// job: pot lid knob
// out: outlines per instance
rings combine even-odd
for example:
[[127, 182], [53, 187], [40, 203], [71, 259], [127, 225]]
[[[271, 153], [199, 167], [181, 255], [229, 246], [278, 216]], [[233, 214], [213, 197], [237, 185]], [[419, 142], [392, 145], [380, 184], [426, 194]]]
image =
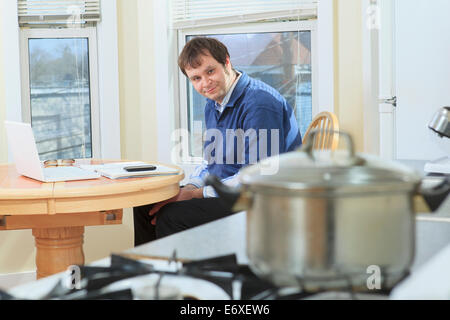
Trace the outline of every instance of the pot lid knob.
[[[325, 135], [329, 133], [338, 134], [344, 137], [347, 141], [348, 156], [345, 159], [339, 160], [339, 164], [344, 164], [350, 166], [361, 166], [365, 164], [365, 160], [355, 155], [354, 147], [354, 143], [351, 135], [345, 132], [332, 130], [316, 129], [311, 132], [310, 137], [302, 148], [303, 151], [305, 151], [309, 158], [315, 162], [320, 161], [314, 154], [313, 147], [315, 143], [315, 139], [317, 138], [319, 133], [323, 133]], [[329, 157], [328, 160], [332, 160]]]

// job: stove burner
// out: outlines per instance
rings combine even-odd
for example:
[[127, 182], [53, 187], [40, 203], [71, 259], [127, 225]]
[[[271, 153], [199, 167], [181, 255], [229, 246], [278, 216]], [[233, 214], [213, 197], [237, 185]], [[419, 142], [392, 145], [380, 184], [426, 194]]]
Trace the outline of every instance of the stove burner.
[[[106, 287], [122, 280], [153, 274], [158, 276], [156, 283], [149, 290], [155, 290], [151, 295], [155, 300], [167, 298], [167, 294], [162, 294], [161, 288], [168, 288], [161, 285], [163, 277], [175, 277], [205, 280], [221, 288], [233, 300], [288, 300], [320, 298], [323, 294], [332, 292], [337, 296], [344, 296], [349, 299], [358, 299], [369, 293], [372, 297], [387, 298], [390, 293], [389, 278], [382, 269], [382, 290], [369, 290], [365, 288], [355, 288], [352, 284], [350, 278], [343, 277], [339, 279], [348, 282], [348, 287], [334, 290], [321, 288], [310, 290], [303, 284], [304, 280], [299, 278], [292, 288], [278, 288], [267, 281], [256, 276], [247, 265], [238, 264], [235, 254], [187, 262], [183, 262], [182, 267], [177, 267], [180, 262], [175, 253], [167, 261], [169, 265], [175, 264], [175, 271], [166, 271], [158, 270], [154, 265], [121, 255], [111, 255], [111, 267], [79, 266], [81, 273], [81, 289], [71, 289], [60, 280], [43, 299], [81, 300], [92, 299], [131, 299], [136, 298], [130, 288], [105, 291]], [[10, 295], [0, 292], [0, 299], [14, 299]], [[190, 296], [183, 296], [187, 300], [192, 300], [197, 298]], [[410, 273], [405, 273], [400, 279], [404, 279]]]

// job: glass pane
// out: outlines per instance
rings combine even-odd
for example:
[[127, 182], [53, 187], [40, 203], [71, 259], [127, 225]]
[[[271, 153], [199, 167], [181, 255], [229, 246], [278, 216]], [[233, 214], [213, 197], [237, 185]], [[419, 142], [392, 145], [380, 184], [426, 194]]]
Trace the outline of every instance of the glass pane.
[[41, 160], [75, 158], [92, 158], [91, 126], [90, 83], [89, 75], [88, 38], [67, 38], [47, 39], [41, 38], [39, 39], [29, 39], [30, 91], [31, 120], [39, 154]]
[[[266, 83], [278, 90], [286, 99], [294, 110], [302, 136], [305, 132], [312, 119], [312, 80], [311, 75], [312, 71], [311, 56], [311, 31], [293, 31], [289, 32], [207, 35], [217, 39], [226, 45], [230, 54], [233, 67], [239, 70], [244, 71], [250, 76]], [[205, 128], [204, 121], [204, 107], [207, 100], [196, 92], [187, 79], [188, 93], [188, 114], [190, 137], [190, 156], [197, 157], [202, 157], [202, 141], [201, 128]], [[187, 42], [196, 36], [187, 36]]]

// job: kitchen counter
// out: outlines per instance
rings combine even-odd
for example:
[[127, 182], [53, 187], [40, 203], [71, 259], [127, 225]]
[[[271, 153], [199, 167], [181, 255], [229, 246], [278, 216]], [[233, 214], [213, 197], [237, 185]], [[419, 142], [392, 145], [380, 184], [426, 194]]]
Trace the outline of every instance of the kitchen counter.
[[[424, 214], [417, 214], [416, 235], [416, 243], [415, 260], [411, 270], [415, 271], [448, 244], [450, 244], [450, 196], [441, 206], [437, 212]], [[424, 168], [426, 161], [420, 160], [398, 160], [402, 163], [413, 168], [424, 176], [424, 181], [433, 180], [433, 178], [427, 178]]]
[[[228, 254], [235, 253], [239, 263], [247, 263], [248, 261], [245, 250], [246, 236], [246, 212], [240, 212], [229, 217], [186, 231], [125, 251], [127, 253], [170, 257], [175, 250], [177, 258], [199, 259]], [[421, 214], [417, 216], [416, 223], [416, 243], [415, 258], [412, 268], [413, 271], [418, 268], [448, 244], [450, 244], [450, 218], [443, 216], [444, 212], [450, 212], [450, 201], [446, 201], [437, 214], [433, 217], [429, 214]], [[436, 220], [435, 218], [441, 216], [444, 220]]]
[[175, 249], [177, 258], [195, 259], [199, 259], [235, 253], [239, 263], [247, 263], [248, 261], [245, 250], [246, 236], [246, 212], [240, 212], [220, 220], [208, 223], [201, 226], [154, 241], [126, 251], [126, 253], [140, 254], [156, 256], [171, 256]]
[[[239, 263], [247, 263], [247, 258], [245, 253], [246, 229], [246, 212], [240, 212], [222, 219], [215, 221], [181, 232], [125, 251], [122, 253], [135, 254], [139, 254], [162, 257], [171, 257], [175, 251], [177, 258], [192, 259], [199, 259], [235, 253]], [[8, 291], [11, 295], [25, 299], [38, 299], [46, 294], [64, 276], [64, 272], [15, 287]], [[109, 257], [94, 262], [89, 265], [97, 266], [109, 266], [110, 262]]]
[[[244, 264], [248, 262], [246, 254], [246, 212], [239, 212], [228, 217], [193, 228], [125, 251], [124, 253], [157, 256], [170, 257], [175, 253], [177, 258], [194, 259], [201, 259], [235, 253], [239, 263]], [[415, 258], [409, 279], [414, 279], [415, 274], [434, 256], [450, 243], [450, 196], [435, 214], [416, 214], [416, 235]], [[40, 297], [54, 285], [61, 275], [56, 275], [10, 289], [10, 294], [26, 298]], [[109, 257], [93, 263], [93, 265], [109, 265]]]
[[[235, 253], [239, 263], [247, 263], [248, 261], [245, 251], [246, 243], [246, 212], [239, 212], [228, 217], [193, 228], [125, 251], [123, 253], [170, 257], [176, 252], [177, 258], [194, 259], [199, 259]], [[450, 219], [442, 221], [429, 220], [430, 214], [424, 214], [417, 217], [416, 230], [416, 257], [412, 269], [412, 278], [418, 269], [450, 242]], [[25, 298], [36, 298], [44, 295], [48, 290], [54, 286], [62, 274], [49, 277], [13, 288], [9, 292], [14, 295]], [[437, 214], [441, 216], [450, 211], [450, 198], [441, 207]], [[109, 257], [91, 264], [109, 266]]]

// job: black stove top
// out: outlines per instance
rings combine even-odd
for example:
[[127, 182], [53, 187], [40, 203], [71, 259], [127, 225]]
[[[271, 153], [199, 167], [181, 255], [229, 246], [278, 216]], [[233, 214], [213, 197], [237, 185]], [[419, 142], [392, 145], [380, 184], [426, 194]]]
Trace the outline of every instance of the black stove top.
[[[180, 277], [207, 281], [221, 288], [231, 300], [292, 300], [321, 298], [319, 297], [327, 291], [317, 290], [310, 292], [301, 287], [301, 281], [290, 288], [278, 288], [269, 282], [257, 277], [247, 265], [239, 264], [235, 255], [229, 255], [194, 261], [183, 262], [182, 266], [172, 271], [164, 271], [160, 270], [150, 263], [120, 255], [112, 254], [110, 267], [86, 266], [78, 266], [80, 273], [79, 282], [77, 286], [73, 283], [69, 285], [61, 280], [41, 299], [78, 300], [107, 299], [128, 300], [135, 298], [131, 288], [122, 288], [115, 290], [104, 290], [107, 286], [123, 280], [151, 274], [156, 275], [158, 279], [154, 286], [155, 299], [166, 299], [161, 292], [161, 284], [165, 277]], [[352, 286], [336, 292], [335, 298], [344, 297], [348, 299], [361, 299], [361, 292], [356, 291]], [[370, 294], [371, 299], [385, 298], [389, 296], [390, 290], [376, 290], [376, 293], [368, 292], [362, 294]], [[14, 297], [0, 291], [0, 299], [14, 299]], [[176, 253], [169, 259], [167, 263], [177, 262]], [[183, 300], [198, 299], [193, 296], [183, 295]], [[71, 279], [76, 282], [76, 277]]]

